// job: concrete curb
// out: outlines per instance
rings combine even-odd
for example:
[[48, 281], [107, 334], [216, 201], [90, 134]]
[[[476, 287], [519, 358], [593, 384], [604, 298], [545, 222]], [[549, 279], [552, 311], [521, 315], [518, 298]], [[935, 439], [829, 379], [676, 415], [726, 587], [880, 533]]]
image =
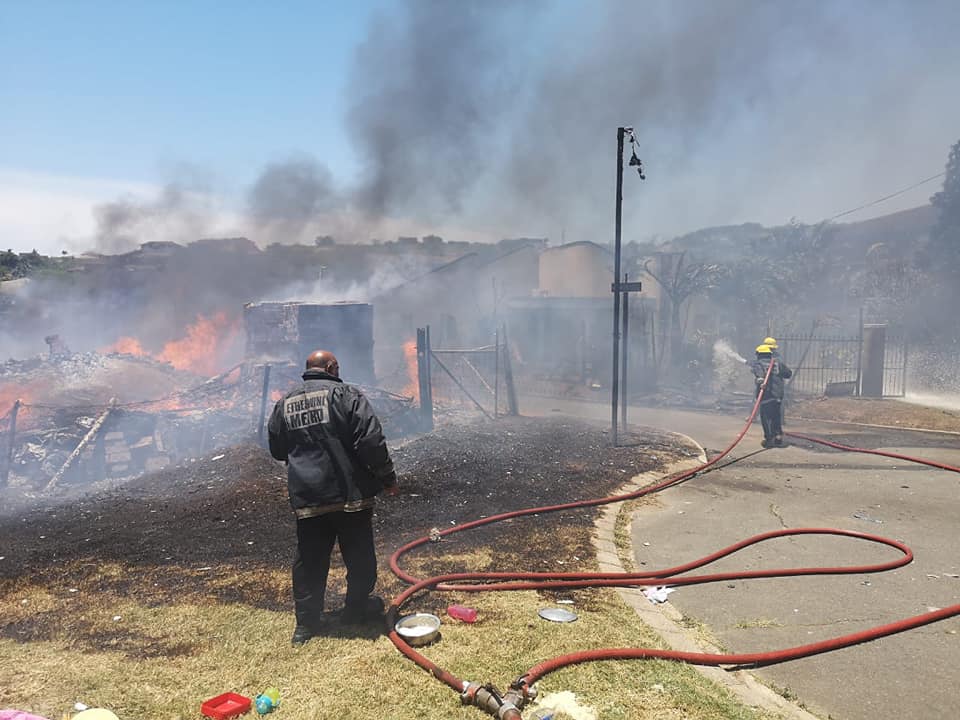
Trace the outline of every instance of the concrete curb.
[[[639, 588], [617, 588], [618, 594], [664, 641], [670, 649], [689, 652], [721, 653], [721, 649], [704, 642], [679, 623], [683, 616], [671, 603], [653, 604], [644, 596]], [[777, 714], [784, 720], [819, 720], [816, 716], [776, 693], [745, 670], [728, 671], [717, 667], [693, 666], [704, 676], [727, 689], [746, 705]], [[596, 532], [594, 543], [600, 572], [619, 573], [629, 572], [621, 563], [617, 547], [615, 530], [623, 505], [617, 503], [602, 507], [595, 523]], [[670, 433], [699, 448], [700, 460], [685, 459], [673, 464], [664, 471], [643, 473], [634, 477], [617, 491], [618, 494], [629, 493], [673, 473], [692, 468], [706, 462], [706, 451], [690, 437], [679, 433]]]
[[847, 421], [843, 421], [815, 418], [811, 418], [800, 416], [794, 416], [791, 420], [801, 421], [811, 423], [823, 423], [847, 426], [913, 432], [954, 436], [960, 436], [960, 432], [954, 431], [912, 427], [907, 427], [895, 425], [889, 425], [862, 423]]

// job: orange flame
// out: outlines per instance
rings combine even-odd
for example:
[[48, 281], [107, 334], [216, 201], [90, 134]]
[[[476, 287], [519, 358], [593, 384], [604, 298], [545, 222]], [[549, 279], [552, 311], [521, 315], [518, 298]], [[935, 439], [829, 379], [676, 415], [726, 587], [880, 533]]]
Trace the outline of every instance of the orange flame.
[[157, 358], [168, 362], [176, 368], [204, 375], [213, 375], [223, 370], [222, 363], [226, 354], [236, 338], [238, 331], [238, 323], [221, 312], [209, 317], [199, 315], [194, 323], [188, 327], [185, 337], [167, 343]]
[[415, 400], [419, 401], [419, 381], [417, 348], [416, 341], [412, 340], [403, 343], [403, 352], [406, 365], [407, 383], [403, 389], [401, 394], [413, 396]]
[[12, 408], [16, 400], [21, 399], [25, 401], [29, 398], [24, 396], [24, 388], [18, 385], [11, 384], [0, 386], [0, 418], [3, 418]]
[[228, 362], [230, 353], [234, 350], [240, 329], [238, 320], [229, 318], [226, 313], [221, 312], [211, 316], [198, 315], [194, 323], [188, 326], [184, 337], [167, 342], [159, 353], [153, 353], [145, 349], [137, 338], [125, 336], [100, 351], [104, 354], [117, 353], [145, 357], [153, 357], [162, 362], [168, 362], [177, 369], [189, 371], [199, 375], [214, 375], [224, 370], [223, 365]]
[[45, 383], [37, 382], [22, 383], [14, 381], [9, 383], [0, 384], [0, 419], [4, 418], [12, 409], [13, 405], [17, 400], [21, 400], [25, 404], [29, 404], [37, 399], [44, 400]]
[[125, 336], [120, 338], [113, 344], [101, 350], [101, 353], [106, 354], [116, 353], [132, 355], [140, 357], [145, 356], [148, 354], [140, 342], [136, 338]]

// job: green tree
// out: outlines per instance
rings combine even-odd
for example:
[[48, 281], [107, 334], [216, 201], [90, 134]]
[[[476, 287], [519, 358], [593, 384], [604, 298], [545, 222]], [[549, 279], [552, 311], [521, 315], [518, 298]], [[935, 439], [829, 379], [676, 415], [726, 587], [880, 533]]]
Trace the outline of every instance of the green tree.
[[960, 269], [960, 140], [952, 146], [946, 165], [946, 173], [942, 190], [931, 197], [931, 204], [939, 210], [938, 220], [931, 230], [929, 248], [931, 266], [948, 273], [954, 273]]
[[20, 259], [18, 255], [9, 248], [6, 252], [0, 253], [0, 271], [3, 271], [7, 277], [17, 277], [17, 273], [20, 263]]

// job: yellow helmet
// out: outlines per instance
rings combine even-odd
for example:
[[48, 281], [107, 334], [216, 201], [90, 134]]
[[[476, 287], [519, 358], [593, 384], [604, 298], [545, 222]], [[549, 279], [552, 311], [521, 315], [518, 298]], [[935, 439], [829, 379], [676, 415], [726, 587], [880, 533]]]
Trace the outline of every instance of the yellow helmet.
[[778, 349], [778, 343], [776, 339], [772, 337], [766, 337], [763, 341], [763, 345], [769, 346], [772, 349]]
[[756, 354], [772, 354], [772, 349], [768, 344], [763, 344], [756, 347]]

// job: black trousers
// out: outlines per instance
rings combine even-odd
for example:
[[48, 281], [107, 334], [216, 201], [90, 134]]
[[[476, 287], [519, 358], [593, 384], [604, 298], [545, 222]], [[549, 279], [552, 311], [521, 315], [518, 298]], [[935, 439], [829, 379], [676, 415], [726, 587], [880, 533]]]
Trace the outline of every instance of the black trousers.
[[768, 399], [761, 402], [760, 410], [761, 422], [765, 440], [769, 441], [778, 436], [782, 436], [782, 402], [778, 399]]
[[298, 542], [292, 572], [295, 609], [297, 624], [309, 627], [317, 625], [322, 616], [327, 581], [334, 542], [338, 543], [346, 570], [347, 590], [345, 603], [347, 607], [363, 609], [376, 583], [377, 567], [372, 525], [373, 509], [354, 512], [335, 512], [296, 521]]

